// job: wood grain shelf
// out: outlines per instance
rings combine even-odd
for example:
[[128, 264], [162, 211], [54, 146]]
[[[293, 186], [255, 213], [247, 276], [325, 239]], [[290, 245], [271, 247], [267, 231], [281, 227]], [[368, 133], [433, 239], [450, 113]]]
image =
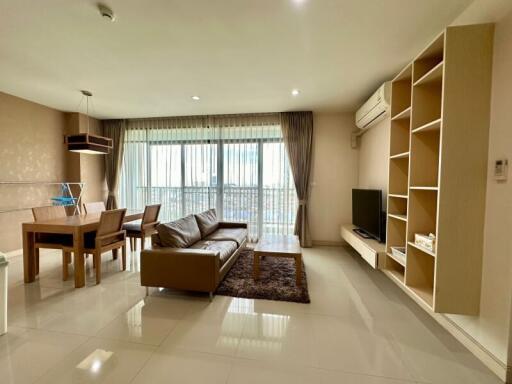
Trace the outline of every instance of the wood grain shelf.
[[434, 186], [410, 186], [410, 189], [413, 190], [433, 191], [437, 192], [438, 191], [438, 187]]
[[393, 198], [408, 199], [408, 195], [396, 194], [388, 194], [388, 196]]
[[400, 153], [390, 156], [390, 159], [397, 159], [408, 158], [409, 156], [409, 152], [403, 152], [405, 153]]
[[415, 87], [419, 86], [433, 82], [442, 81], [444, 63], [440, 62], [424, 75], [413, 84]]
[[406, 222], [407, 220], [407, 215], [395, 214], [389, 213], [388, 216], [389, 217], [399, 220], [404, 221]]
[[435, 131], [439, 131], [441, 126], [441, 123], [442, 119], [440, 118], [412, 130], [412, 133], [419, 133]]
[[[480, 309], [481, 280], [485, 215], [486, 167], [488, 156], [492, 75], [493, 39], [494, 28], [492, 24], [449, 26], [429, 44], [394, 78], [391, 84], [391, 112], [389, 157], [387, 240], [382, 271], [425, 309], [433, 312], [476, 316]], [[414, 243], [415, 233], [434, 233], [436, 237], [436, 250], [431, 251]], [[393, 257], [390, 247], [403, 245], [407, 247], [405, 261]], [[464, 228], [464, 239], [459, 233]]]
[[409, 241], [408, 244], [409, 245], [429, 255], [433, 257], [437, 257], [436, 256], [434, 252], [424, 247], [418, 245], [413, 242]]
[[409, 118], [411, 115], [411, 106], [408, 107], [392, 117], [392, 120], [399, 120]]

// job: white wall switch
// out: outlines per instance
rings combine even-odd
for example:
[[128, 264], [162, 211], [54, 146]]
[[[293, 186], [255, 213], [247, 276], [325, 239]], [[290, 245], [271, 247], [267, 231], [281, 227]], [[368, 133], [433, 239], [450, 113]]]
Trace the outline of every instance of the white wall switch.
[[494, 168], [494, 179], [498, 181], [503, 181], [507, 180], [508, 172], [508, 159], [504, 158], [500, 159], [495, 160]]

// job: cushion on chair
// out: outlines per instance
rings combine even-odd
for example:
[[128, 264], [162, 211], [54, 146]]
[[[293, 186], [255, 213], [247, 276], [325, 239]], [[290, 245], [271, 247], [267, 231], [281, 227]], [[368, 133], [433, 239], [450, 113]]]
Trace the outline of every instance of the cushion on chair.
[[140, 233], [141, 232], [142, 220], [137, 220], [135, 221], [130, 222], [123, 224], [123, 225], [122, 229], [127, 231], [130, 232], [136, 232]]
[[198, 214], [194, 215], [201, 233], [202, 238], [207, 236], [214, 232], [219, 226], [219, 222], [217, 218], [216, 211], [215, 209], [211, 209]]
[[165, 247], [184, 248], [189, 247], [201, 239], [201, 233], [194, 216], [192, 215], [187, 216], [187, 217], [168, 223], [158, 225], [156, 229], [159, 235], [162, 246]]
[[200, 240], [191, 246], [190, 248], [195, 249], [202, 249], [220, 253], [219, 254], [221, 266], [227, 261], [236, 250], [237, 246], [236, 242], [232, 241], [216, 241]]
[[224, 241], [236, 241], [238, 248], [243, 242], [247, 238], [248, 232], [246, 228], [220, 228], [205, 238], [205, 240]]

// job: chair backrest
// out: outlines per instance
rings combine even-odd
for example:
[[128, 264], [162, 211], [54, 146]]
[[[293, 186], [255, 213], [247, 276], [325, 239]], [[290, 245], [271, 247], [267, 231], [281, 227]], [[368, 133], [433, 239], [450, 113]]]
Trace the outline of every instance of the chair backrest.
[[101, 214], [99, 226], [97, 232], [97, 236], [101, 236], [121, 231], [124, 219], [126, 213], [126, 209], [116, 209], [118, 210], [103, 211]]
[[159, 214], [161, 206], [161, 204], [157, 204], [153, 205], [149, 205], [145, 206], [145, 208], [142, 220], [142, 224], [146, 224], [156, 222], [158, 219]]
[[99, 201], [101, 202], [96, 202], [84, 203], [84, 209], [86, 214], [93, 213], [97, 213], [106, 211], [106, 208], [104, 202]]
[[65, 217], [67, 216], [66, 210], [64, 206], [45, 206], [43, 207], [36, 207], [32, 208], [33, 217], [35, 221], [42, 221], [55, 219]]

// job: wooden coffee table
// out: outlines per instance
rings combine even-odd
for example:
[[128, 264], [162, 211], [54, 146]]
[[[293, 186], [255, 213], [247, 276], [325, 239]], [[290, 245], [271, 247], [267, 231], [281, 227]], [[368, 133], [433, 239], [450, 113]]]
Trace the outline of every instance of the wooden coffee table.
[[302, 256], [300, 244], [297, 236], [275, 235], [263, 235], [257, 244], [254, 250], [254, 267], [253, 272], [255, 280], [258, 280], [260, 272], [260, 258], [268, 256], [269, 257], [283, 257], [295, 259], [296, 269], [296, 285], [301, 287], [302, 273]]

